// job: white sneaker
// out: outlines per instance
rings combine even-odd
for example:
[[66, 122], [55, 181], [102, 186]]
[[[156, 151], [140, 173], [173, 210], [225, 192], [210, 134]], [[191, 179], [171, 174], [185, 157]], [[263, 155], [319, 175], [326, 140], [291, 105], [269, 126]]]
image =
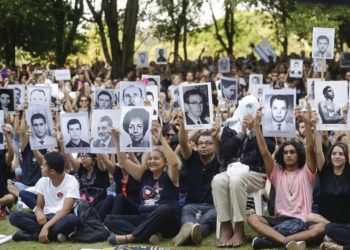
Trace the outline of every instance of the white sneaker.
[[297, 247], [297, 249], [300, 250], [306, 250], [306, 242], [304, 241], [298, 241], [297, 243], [296, 241]]
[[61, 243], [68, 241], [67, 240], [67, 238], [64, 234], [60, 233], [57, 235], [57, 241]]
[[289, 242], [285, 244], [285, 249], [290, 250], [298, 250], [297, 242], [295, 241], [289, 241]]
[[192, 222], [188, 222], [184, 224], [183, 224], [179, 232], [174, 238], [172, 242], [172, 243], [174, 246], [178, 246], [182, 245], [185, 241], [191, 237], [192, 227], [193, 229], [193, 224]]
[[193, 225], [191, 231], [191, 238], [194, 244], [197, 245], [201, 243], [203, 239], [202, 234], [202, 230], [200, 224], [196, 223], [194, 224]]

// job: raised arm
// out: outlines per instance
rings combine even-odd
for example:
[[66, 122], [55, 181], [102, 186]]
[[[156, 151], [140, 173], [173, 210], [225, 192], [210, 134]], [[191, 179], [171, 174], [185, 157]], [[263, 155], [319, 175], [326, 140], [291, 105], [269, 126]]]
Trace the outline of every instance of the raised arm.
[[23, 107], [24, 111], [23, 112], [21, 123], [20, 130], [20, 134], [21, 150], [23, 151], [26, 147], [29, 141], [29, 137], [27, 132], [28, 128], [26, 120], [26, 116], [27, 102], [24, 102]]
[[140, 182], [141, 182], [144, 172], [146, 168], [140, 164], [135, 163], [129, 159], [128, 158], [126, 153], [122, 153], [120, 152], [119, 141], [119, 132], [115, 129], [114, 128], [111, 130], [112, 134], [112, 135], [115, 140], [117, 157], [118, 157], [119, 165], [120, 168], [125, 168], [128, 173], [136, 180]]
[[11, 166], [14, 156], [14, 151], [12, 141], [10, 134], [11, 132], [10, 128], [6, 125], [3, 125], [2, 128], [4, 133], [4, 137], [6, 138], [7, 151], [6, 164], [6, 166], [12, 167]]
[[73, 154], [67, 153], [64, 155], [66, 156], [65, 159], [67, 159], [69, 162], [74, 172], [76, 173], [78, 172], [80, 168], [80, 164], [81, 162], [77, 159], [76, 159], [71, 155]]
[[321, 171], [325, 162], [325, 159], [323, 151], [322, 142], [322, 138], [321, 131], [318, 131], [315, 129], [318, 118], [317, 119], [317, 114], [314, 112], [312, 115], [311, 121], [313, 125], [314, 129], [314, 138], [315, 148], [316, 162], [318, 170]]
[[298, 115], [298, 113], [302, 113], [302, 120], [303, 120], [305, 124], [306, 144], [305, 143], [306, 162], [309, 169], [312, 173], [316, 173], [316, 160], [315, 153], [314, 149], [315, 145], [313, 134], [311, 127], [312, 125], [311, 121], [311, 117], [312, 113], [310, 104], [308, 104], [308, 110], [305, 112], [301, 112], [300, 107], [297, 107], [296, 111]]
[[254, 122], [254, 127], [255, 131], [259, 149], [263, 159], [267, 175], [270, 176], [274, 166], [274, 161], [272, 156], [268, 149], [267, 145], [263, 136], [260, 126], [262, 114], [261, 109], [262, 111], [262, 107], [260, 107], [257, 111], [256, 116]]
[[179, 132], [179, 138], [180, 150], [182, 158], [186, 160], [189, 159], [192, 153], [192, 150], [188, 144], [188, 136], [186, 131], [184, 128], [184, 124], [183, 115], [182, 111], [179, 111], [178, 114], [178, 121], [180, 125]]

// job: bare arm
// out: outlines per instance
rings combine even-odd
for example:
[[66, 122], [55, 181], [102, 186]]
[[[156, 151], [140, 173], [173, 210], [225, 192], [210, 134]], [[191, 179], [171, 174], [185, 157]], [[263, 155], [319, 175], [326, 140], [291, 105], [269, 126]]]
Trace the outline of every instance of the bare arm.
[[5, 125], [2, 126], [4, 134], [4, 135], [6, 139], [7, 150], [6, 165], [7, 166], [11, 167], [12, 162], [14, 157], [14, 151], [12, 141], [10, 134], [11, 133], [9, 128]]
[[314, 129], [314, 135], [315, 151], [317, 167], [319, 171], [321, 171], [325, 162], [325, 159], [322, 147], [322, 138], [321, 131], [316, 131], [315, 128], [317, 121], [317, 114], [315, 113], [312, 114], [312, 119], [311, 119]]
[[27, 106], [26, 101], [23, 105], [24, 109], [23, 115], [22, 117], [20, 130], [20, 134], [21, 150], [23, 151], [26, 147], [29, 141], [29, 137], [27, 133], [28, 128], [26, 120], [26, 110], [25, 110]]
[[168, 170], [167, 170], [169, 178], [171, 179], [174, 185], [178, 187], [179, 185], [179, 165], [177, 157], [175, 152], [171, 149], [170, 145], [166, 142], [166, 140], [160, 132], [160, 140], [162, 144], [162, 149], [164, 153], [167, 160]]
[[141, 182], [144, 172], [146, 169], [145, 167], [140, 164], [137, 164], [132, 161], [129, 159], [128, 158], [126, 153], [122, 153], [120, 152], [119, 141], [119, 132], [116, 131], [118, 130], [112, 129], [112, 134], [115, 140], [116, 146], [116, 151], [119, 162], [119, 167], [121, 168], [125, 168], [128, 173], [136, 180], [140, 182]]
[[180, 125], [179, 132], [179, 138], [180, 150], [182, 158], [186, 160], [189, 159], [192, 153], [192, 149], [189, 147], [188, 142], [188, 137], [187, 133], [184, 128], [183, 114], [182, 111], [179, 111], [178, 114], [178, 120]]
[[264, 161], [266, 172], [267, 175], [270, 176], [274, 166], [274, 162], [272, 156], [269, 151], [266, 143], [261, 131], [260, 126], [261, 118], [262, 114], [261, 112], [262, 108], [260, 107], [257, 111], [255, 120], [254, 121], [254, 128], [256, 133], [256, 137], [258, 144], [259, 149]]
[[80, 162], [79, 160], [74, 158], [72, 155], [73, 154], [67, 153], [65, 155], [69, 162], [70, 163], [73, 170], [73, 171], [77, 173], [79, 171], [80, 167]]
[[[316, 159], [314, 150], [315, 144], [313, 134], [311, 127], [311, 113], [312, 115], [311, 107], [312, 106], [308, 105], [308, 111], [306, 112], [302, 112], [303, 114], [303, 120], [305, 124], [306, 143], [305, 147], [306, 153], [306, 162], [309, 169], [312, 173], [315, 173], [317, 169], [316, 168]], [[300, 107], [296, 108], [300, 110]]]

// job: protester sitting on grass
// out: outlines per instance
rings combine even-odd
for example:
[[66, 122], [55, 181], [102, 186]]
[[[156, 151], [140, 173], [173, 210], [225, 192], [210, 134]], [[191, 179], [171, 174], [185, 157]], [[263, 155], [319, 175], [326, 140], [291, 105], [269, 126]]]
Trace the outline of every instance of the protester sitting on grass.
[[59, 152], [51, 152], [44, 155], [44, 159], [42, 165], [43, 171], [47, 173], [47, 177], [42, 177], [38, 182], [37, 189], [38, 193], [37, 204], [34, 210], [34, 213], [30, 212], [15, 211], [10, 215], [9, 220], [12, 225], [22, 230], [17, 232], [13, 236], [13, 241], [29, 241], [33, 240], [45, 243], [56, 240], [61, 242], [66, 240], [69, 234], [73, 232], [78, 223], [79, 219], [72, 213], [73, 205], [76, 199], [79, 199], [79, 184], [74, 176], [64, 173], [64, 158]]
[[268, 150], [260, 128], [262, 113], [262, 108], [259, 108], [256, 115], [254, 126], [259, 148], [264, 161], [267, 176], [276, 191], [275, 208], [275, 217], [261, 216], [253, 214], [248, 217], [248, 224], [260, 235], [254, 239], [252, 244], [254, 249], [260, 249], [282, 247], [289, 249], [306, 249], [305, 241], [311, 241], [319, 239], [324, 235], [324, 223], [305, 223], [307, 215], [311, 212], [312, 198], [313, 189], [315, 182], [317, 172], [314, 148], [314, 141], [311, 126], [311, 109], [309, 106], [309, 111], [301, 113], [300, 108], [297, 108], [296, 113], [297, 117], [303, 120], [305, 124], [306, 144], [305, 142], [306, 153], [302, 143], [294, 141], [287, 141], [282, 144], [275, 156], [277, 162], [274, 162], [271, 154]]
[[126, 154], [119, 151], [119, 133], [114, 128], [112, 132], [116, 142], [117, 151], [120, 167], [125, 168], [136, 180], [141, 182], [139, 215], [108, 215], [105, 220], [105, 225], [117, 235], [110, 236], [108, 240], [111, 245], [115, 245], [136, 242], [148, 242], [155, 243], [159, 241], [159, 233], [163, 237], [167, 238], [175, 236], [180, 229], [178, 200], [179, 194], [179, 164], [176, 155], [163, 137], [159, 128], [153, 128], [152, 133], [160, 139], [162, 145], [153, 149], [152, 153], [147, 153], [144, 158], [145, 160], [143, 164], [138, 164], [127, 158]]

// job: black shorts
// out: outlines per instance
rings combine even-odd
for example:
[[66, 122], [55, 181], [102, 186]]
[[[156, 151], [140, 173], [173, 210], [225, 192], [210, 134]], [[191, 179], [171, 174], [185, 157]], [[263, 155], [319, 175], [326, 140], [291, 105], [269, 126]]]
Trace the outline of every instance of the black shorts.
[[[263, 216], [262, 217], [268, 222], [269, 226], [274, 227], [282, 223], [282, 222], [294, 219], [296, 219], [295, 217], [281, 216], [277, 217]], [[318, 224], [317, 222], [306, 222], [306, 224], [308, 228], [313, 225]]]

